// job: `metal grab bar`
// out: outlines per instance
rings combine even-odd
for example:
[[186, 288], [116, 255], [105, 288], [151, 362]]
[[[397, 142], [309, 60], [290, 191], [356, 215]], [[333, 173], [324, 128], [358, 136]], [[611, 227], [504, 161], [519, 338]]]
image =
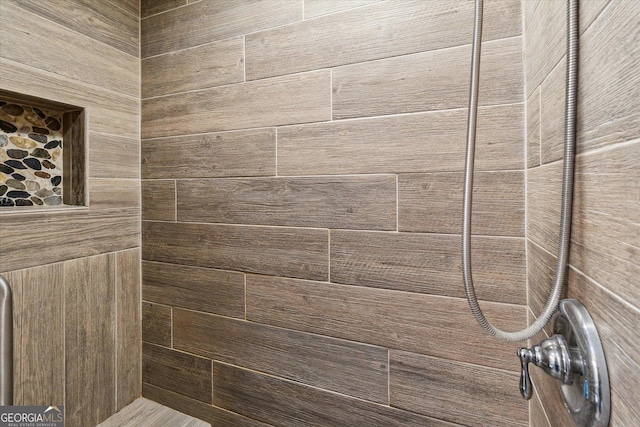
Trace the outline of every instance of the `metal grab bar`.
[[9, 406], [13, 405], [13, 307], [12, 292], [8, 282], [0, 274], [0, 406]]

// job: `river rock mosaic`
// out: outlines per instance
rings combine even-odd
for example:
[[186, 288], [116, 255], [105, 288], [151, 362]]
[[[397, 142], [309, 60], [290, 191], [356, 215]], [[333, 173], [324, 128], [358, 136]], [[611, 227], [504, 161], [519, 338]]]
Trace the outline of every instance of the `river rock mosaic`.
[[63, 113], [4, 101], [0, 99], [0, 207], [13, 206], [53, 206], [62, 204], [62, 177], [63, 167], [62, 144], [63, 137], [62, 120]]

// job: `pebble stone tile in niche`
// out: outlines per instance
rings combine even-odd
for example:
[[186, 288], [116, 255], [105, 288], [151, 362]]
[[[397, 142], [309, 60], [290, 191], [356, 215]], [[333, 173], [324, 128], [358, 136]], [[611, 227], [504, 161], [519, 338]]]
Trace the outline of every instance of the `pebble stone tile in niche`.
[[41, 109], [0, 100], [0, 207], [13, 206], [50, 206], [62, 204], [62, 171], [63, 167], [62, 146], [63, 131], [62, 126], [62, 112]]

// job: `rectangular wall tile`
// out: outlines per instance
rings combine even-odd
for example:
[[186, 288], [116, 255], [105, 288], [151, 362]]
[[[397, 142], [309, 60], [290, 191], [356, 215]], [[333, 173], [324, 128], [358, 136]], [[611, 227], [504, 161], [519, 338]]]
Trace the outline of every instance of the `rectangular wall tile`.
[[245, 176], [257, 176], [276, 175], [276, 130], [268, 129], [263, 129], [185, 136], [142, 141], [142, 178], [195, 178]]
[[140, 178], [140, 157], [139, 152], [140, 142], [136, 139], [109, 134], [90, 132], [89, 137], [88, 153], [89, 159], [89, 170], [92, 178]]
[[637, 164], [640, 157], [640, 139], [607, 151], [578, 156], [576, 161], [572, 242], [570, 259], [571, 265], [606, 288], [614, 292], [636, 307], [640, 307], [640, 293], [637, 286], [631, 286], [630, 277], [638, 277], [640, 273], [640, 201], [638, 186], [640, 179], [640, 169]]
[[541, 159], [540, 151], [541, 141], [541, 133], [540, 100], [541, 96], [540, 89], [536, 89], [526, 101], [526, 118], [527, 140], [527, 167], [531, 168], [540, 165]]
[[382, 0], [351, 0], [347, 2], [329, 2], [322, 0], [304, 0], [304, 18], [309, 19], [331, 13], [334, 13], [366, 5], [377, 2]]
[[140, 179], [128, 179], [102, 178], [92, 179], [88, 179], [89, 195], [89, 206], [93, 209], [133, 208], [140, 209], [141, 201]]
[[143, 382], [151, 384], [195, 399], [203, 402], [210, 403], [212, 390], [211, 377], [211, 360], [173, 350], [148, 343], [143, 343], [143, 359], [142, 363], [143, 373]]
[[565, 125], [565, 96], [559, 95], [565, 93], [566, 89], [566, 59], [563, 57], [554, 69], [549, 74], [540, 87], [540, 162], [544, 164], [563, 159], [564, 151]]
[[157, 56], [142, 60], [141, 89], [143, 98], [166, 95], [244, 81], [244, 38], [237, 37], [197, 47]]
[[[543, 311], [552, 289], [557, 268], [557, 249], [554, 255], [532, 242], [528, 240], [527, 245], [527, 256], [528, 304], [529, 309], [538, 316]], [[566, 288], [562, 296], [566, 296]]]
[[[416, 0], [400, 2], [384, 2], [342, 13], [327, 16], [248, 35], [246, 50], [248, 79], [255, 79], [382, 58], [467, 44], [471, 42], [473, 8], [471, 4], [461, 4], [457, 1], [429, 2]], [[520, 35], [520, 2], [487, 1], [485, 5], [485, 25], [483, 29], [484, 40]]]
[[302, 19], [303, 9], [303, 0], [276, 0], [268, 2], [246, 2], [231, 4], [214, 0], [203, 0], [171, 11], [146, 18], [141, 20], [142, 48], [142, 58], [208, 43], [213, 41], [226, 39], [254, 32], [266, 28], [288, 24]]
[[141, 0], [140, 3], [140, 14], [141, 18], [145, 18], [151, 15], [164, 12], [173, 9], [177, 7], [183, 6], [188, 4], [188, 0]]
[[[138, 76], [139, 64], [138, 58], [125, 53], [117, 49], [89, 38], [18, 7], [8, 2], [2, 2], [0, 6], [0, 14], [3, 18], [3, 24], [0, 28], [0, 37], [3, 41], [2, 57], [8, 59], [64, 76], [106, 89], [136, 97], [139, 92], [139, 80]], [[84, 52], [80, 56], [77, 52]], [[41, 58], [48, 58], [44, 62]], [[56, 52], [55, 56], [49, 53]]]
[[[64, 273], [62, 264], [52, 264], [33, 268], [22, 271], [22, 302], [18, 313], [21, 317], [19, 330], [20, 336], [15, 344], [20, 344], [20, 357], [19, 392], [16, 401], [23, 405], [41, 405], [45, 404], [58, 405], [65, 404], [65, 334]], [[66, 401], [69, 402], [69, 395], [67, 391]]]
[[222, 364], [214, 363], [213, 378], [213, 404], [218, 406], [270, 424], [286, 427], [297, 427], [302, 425], [363, 426], [414, 427], [436, 427], [453, 426], [444, 422], [397, 409], [356, 399], [268, 376]]
[[[34, 96], [68, 104], [85, 107], [91, 109], [90, 131], [111, 133], [135, 139], [139, 138], [139, 112], [140, 99], [123, 95], [46, 71], [43, 71], [0, 57], [0, 68], [3, 72], [3, 76], [0, 82], [0, 88], [13, 92]], [[114, 127], [115, 122], [118, 126]]]
[[65, 412], [66, 421], [74, 425], [96, 425], [116, 412], [116, 354], [117, 350], [116, 335], [116, 263], [114, 253], [64, 262], [65, 309], [65, 355], [66, 359], [65, 396], [65, 406], [71, 409]]
[[[432, 51], [339, 67], [333, 70], [333, 118], [338, 119], [451, 109], [467, 107], [469, 95], [469, 63], [471, 56], [471, 47], [467, 45], [449, 49]], [[483, 43], [479, 88], [479, 105], [513, 104], [523, 102], [522, 38], [516, 37]]]
[[[249, 275], [247, 279], [247, 319], [267, 324], [372, 344], [380, 346], [517, 371], [520, 365], [514, 355], [518, 346], [511, 343], [500, 343], [482, 332], [469, 311], [467, 302], [463, 299], [343, 285]], [[524, 306], [487, 303], [482, 305], [487, 316], [507, 330], [523, 327], [526, 321]]]
[[[640, 361], [636, 355], [640, 349], [640, 342], [637, 338], [637, 326], [640, 315], [640, 308], [609, 292], [590, 279], [572, 269], [568, 278], [569, 297], [577, 299], [584, 304], [592, 317], [601, 340], [607, 361], [607, 367], [611, 390], [611, 426], [620, 426], [633, 425], [640, 421], [640, 409], [636, 403], [634, 391], [636, 385], [640, 379]], [[544, 399], [545, 407], [563, 407], [556, 402]], [[636, 283], [635, 288], [637, 293], [638, 287]], [[633, 284], [629, 283], [631, 289]]]
[[141, 180], [142, 202], [142, 220], [176, 221], [176, 184], [175, 180], [162, 179], [162, 180]]
[[158, 387], [145, 383], [143, 386], [143, 395], [147, 398], [183, 413], [188, 414], [206, 422], [208, 422], [217, 427], [269, 427], [270, 425], [243, 416], [230, 411], [219, 408]]
[[527, 234], [528, 238], [551, 253], [557, 253], [559, 239], [562, 179], [562, 162], [556, 162], [528, 170], [527, 175]]
[[87, 0], [8, 0], [13, 4], [35, 14], [59, 24], [67, 28], [85, 35], [135, 57], [139, 57], [139, 23], [135, 16], [118, 7], [114, 7], [107, 2], [95, 2]]
[[117, 312], [116, 337], [116, 409], [120, 410], [140, 396], [141, 392], [141, 324], [140, 275], [140, 250], [137, 248], [116, 253], [116, 308]]
[[121, 8], [136, 17], [140, 17], [140, 6], [141, 0], [106, 0], [110, 3], [116, 6]]
[[0, 273], [9, 284], [12, 293], [13, 305], [13, 398], [13, 405], [23, 406], [23, 388], [22, 384], [23, 380], [22, 371], [22, 343], [23, 335], [22, 331], [23, 319], [23, 271], [4, 272]]
[[[636, 72], [640, 64], [640, 49], [634, 41], [640, 39], [640, 16], [635, 2], [625, 1], [612, 1], [593, 24], [585, 31], [580, 40], [580, 80], [578, 94], [580, 101], [578, 127], [578, 151], [582, 152], [607, 145], [637, 138], [640, 133], [640, 78]], [[602, 2], [591, 2], [595, 9], [602, 7]]]
[[142, 295], [144, 300], [152, 302], [233, 317], [245, 318], [244, 283], [244, 274], [236, 272], [218, 270], [148, 261], [144, 261], [142, 265], [143, 279]]
[[171, 347], [172, 343], [172, 332], [171, 319], [172, 307], [144, 301], [142, 303], [142, 339], [143, 341], [167, 347]]
[[396, 230], [396, 177], [391, 175], [370, 176], [281, 178], [223, 179], [181, 180], [177, 181], [178, 201], [178, 220], [185, 222], [203, 222], [333, 228], [384, 230]]
[[[397, 116], [278, 128], [278, 175], [285, 175], [434, 172], [449, 171], [462, 171], [464, 166], [466, 114], [463, 110], [452, 110]], [[479, 108], [476, 155], [476, 170], [521, 169], [523, 165], [523, 105], [511, 106], [487, 107]]]
[[218, 87], [163, 97], [143, 100], [142, 115], [142, 138], [149, 138], [221, 131], [323, 121], [330, 120], [331, 108], [330, 72], [326, 69], [312, 72]]
[[524, 64], [526, 79], [527, 97], [538, 87], [560, 60], [566, 52], [566, 2], [550, 2], [543, 7], [536, 7], [530, 18], [524, 36]]
[[536, 391], [533, 397], [529, 403], [530, 425], [538, 427], [551, 427], [551, 425], [544, 410], [538, 394]]
[[[390, 402], [393, 406], [452, 422], [470, 426], [502, 426], [506, 427], [517, 426], [528, 427], [528, 406], [526, 401], [522, 399], [516, 385], [519, 377], [517, 373], [475, 365], [458, 363], [432, 357], [403, 352], [390, 351]], [[509, 389], [505, 384], [514, 384]]]
[[[398, 188], [399, 230], [438, 233], [461, 233], [462, 223], [462, 196], [464, 192], [464, 173], [435, 173], [433, 174], [403, 174], [398, 176]], [[503, 172], [478, 172], [474, 173], [472, 223], [472, 234], [510, 236], [524, 236], [524, 173], [516, 171], [505, 171]]]
[[[461, 273], [461, 241], [459, 235], [363, 232], [357, 231], [331, 230], [331, 282], [458, 297], [464, 297]], [[472, 242], [474, 261], [474, 273], [478, 297], [484, 300], [522, 304], [526, 303], [525, 292], [525, 251], [523, 239], [491, 237], [473, 237]]]
[[187, 352], [299, 382], [320, 388], [384, 404], [388, 403], [387, 380], [388, 351], [384, 348], [350, 342], [301, 332], [297, 332], [249, 322], [178, 309], [174, 309], [174, 348]]
[[[0, 272], [24, 268], [102, 253], [131, 248], [139, 246], [140, 234], [139, 209], [106, 209], [98, 210], [51, 211], [47, 213], [13, 214], [3, 215], [0, 227], [3, 243], [0, 247]], [[47, 240], [24, 239], [25, 230], [33, 229], [33, 224], [37, 224], [43, 230], [47, 230]], [[64, 241], [64, 245], [59, 244]]]
[[148, 260], [222, 269], [291, 277], [307, 278], [315, 280], [326, 280], [328, 276], [328, 231], [319, 229], [304, 229], [249, 226], [167, 223], [147, 222], [143, 222], [143, 259]]

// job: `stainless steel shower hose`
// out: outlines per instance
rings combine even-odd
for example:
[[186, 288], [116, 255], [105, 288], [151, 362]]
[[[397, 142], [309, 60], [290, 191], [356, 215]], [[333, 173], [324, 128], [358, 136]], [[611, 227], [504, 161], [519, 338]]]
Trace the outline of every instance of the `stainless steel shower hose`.
[[557, 308], [566, 278], [569, 252], [573, 195], [573, 181], [575, 156], [578, 62], [578, 0], [567, 0], [567, 59], [565, 125], [564, 160], [562, 186], [561, 217], [558, 256], [555, 277], [553, 287], [544, 309], [535, 322], [525, 329], [517, 332], [508, 332], [495, 328], [485, 317], [478, 303], [473, 284], [471, 262], [471, 228], [473, 179], [478, 99], [478, 87], [480, 60], [483, 4], [483, 0], [475, 0], [475, 11], [472, 56], [472, 68], [469, 100], [463, 208], [462, 255], [463, 276], [466, 295], [472, 314], [487, 333], [501, 340], [514, 342], [525, 341], [540, 332], [549, 321]]

